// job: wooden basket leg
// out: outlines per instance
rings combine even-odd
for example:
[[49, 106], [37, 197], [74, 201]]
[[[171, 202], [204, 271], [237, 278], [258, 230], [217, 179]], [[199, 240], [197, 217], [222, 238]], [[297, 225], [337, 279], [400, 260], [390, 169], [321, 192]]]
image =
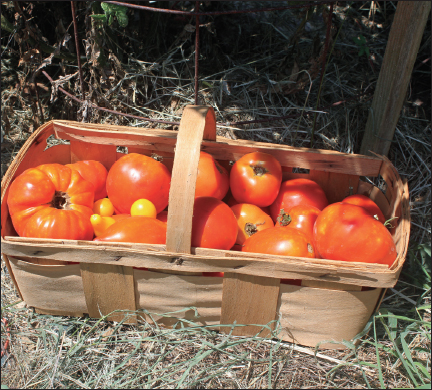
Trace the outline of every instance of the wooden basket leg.
[[[265, 325], [276, 319], [277, 309], [280, 287], [280, 279], [229, 273], [224, 274], [223, 288], [221, 324], [238, 324], [252, 324]], [[257, 334], [262, 327], [249, 325], [235, 328], [231, 334], [239, 336], [251, 336]], [[272, 333], [267, 329], [265, 329], [260, 333], [260, 337], [267, 337]], [[221, 327], [222, 332], [229, 333], [232, 329], [228, 327]], [[271, 323], [270, 327], [273, 331], [275, 323]]]
[[[89, 316], [95, 318], [99, 318], [116, 310], [126, 310], [135, 311], [136, 307], [135, 290], [133, 274], [133, 268], [129, 267], [107, 264], [80, 263], [86, 302], [88, 310]], [[111, 314], [107, 319], [111, 321], [121, 321], [124, 317], [126, 313], [118, 313]], [[136, 323], [136, 317], [132, 316], [124, 323]]]

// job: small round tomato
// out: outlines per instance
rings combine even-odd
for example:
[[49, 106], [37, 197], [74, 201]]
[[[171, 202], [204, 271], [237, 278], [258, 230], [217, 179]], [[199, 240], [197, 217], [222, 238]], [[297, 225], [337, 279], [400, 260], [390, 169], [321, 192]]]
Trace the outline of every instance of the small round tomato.
[[275, 223], [282, 209], [285, 214], [289, 214], [291, 208], [297, 205], [313, 206], [321, 210], [328, 205], [328, 200], [321, 186], [315, 182], [308, 179], [301, 178], [297, 179], [288, 180], [282, 183], [279, 193], [275, 201], [270, 206], [270, 214]]
[[111, 200], [115, 208], [117, 214], [124, 213], [129, 213], [132, 205], [137, 199], [148, 199], [155, 205], [157, 212], [162, 211], [168, 204], [169, 191], [171, 176], [166, 166], [152, 158], [147, 156], [135, 153], [131, 153], [122, 157], [115, 162], [108, 173], [106, 185], [109, 199]]
[[245, 155], [235, 162], [230, 173], [230, 188], [233, 196], [238, 203], [244, 203], [253, 204], [262, 207], [268, 206], [274, 202], [278, 194], [282, 179], [282, 169], [278, 160], [269, 154], [261, 152], [253, 152]]
[[104, 217], [98, 214], [93, 214], [90, 219], [90, 221], [93, 227], [95, 236], [97, 237], [103, 234], [106, 230], [108, 228], [116, 222], [112, 217]]
[[136, 216], [134, 217], [125, 218], [116, 222], [105, 230], [105, 232], [93, 241], [112, 242], [146, 243], [149, 244], [166, 244], [166, 233], [167, 225], [164, 223], [154, 218], [150, 218], [142, 216]]
[[96, 202], [99, 199], [105, 198], [107, 195], [106, 186], [107, 170], [103, 164], [98, 161], [92, 160], [84, 160], [71, 164], [65, 165], [70, 168], [78, 171], [84, 179], [90, 182], [94, 185], [95, 190], [95, 194], [94, 199]]
[[355, 194], [349, 196], [342, 200], [342, 203], [347, 203], [356, 205], [364, 208], [374, 217], [376, 216], [377, 219], [384, 224], [386, 220], [382, 212], [376, 203], [368, 197], [364, 195], [359, 194]]
[[139, 199], [132, 204], [130, 212], [131, 216], [144, 216], [152, 218], [156, 218], [157, 214], [156, 208], [153, 203], [146, 199]]
[[93, 228], [90, 222], [90, 218], [93, 213], [94, 185], [85, 179], [75, 170], [59, 164], [45, 164], [25, 171], [14, 180], [10, 186], [7, 202], [13, 225], [19, 236], [26, 237], [81, 240], [91, 240], [93, 236]]
[[306, 235], [302, 232], [296, 229], [288, 227], [284, 228], [279, 228], [275, 227], [269, 229], [263, 230], [251, 236], [245, 242], [242, 251], [247, 252], [287, 256], [313, 258], [315, 257], [314, 247]]
[[216, 249], [229, 250], [235, 243], [237, 236], [237, 221], [231, 208], [220, 200], [213, 197], [199, 197], [195, 199], [193, 212], [191, 245], [195, 247], [212, 248]]
[[220, 200], [224, 198], [228, 191], [229, 187], [229, 175], [226, 169], [219, 164], [211, 155], [201, 150], [200, 155], [196, 185], [195, 197], [208, 196], [214, 197]]
[[113, 215], [114, 211], [114, 207], [112, 203], [109, 199], [110, 198], [103, 198], [96, 201], [95, 202], [93, 208], [93, 213], [98, 214], [103, 217], [110, 217]]
[[338, 260], [355, 262], [378, 263], [392, 265], [397, 256], [396, 248], [392, 236], [385, 226], [374, 218], [369, 212], [360, 206], [338, 202], [330, 205], [323, 210], [319, 214], [314, 226], [314, 238], [315, 248], [321, 258], [333, 260]]
[[236, 243], [241, 245], [252, 235], [262, 230], [274, 227], [274, 224], [270, 216], [264, 212], [257, 206], [250, 204], [239, 203], [231, 207], [237, 220], [238, 228], [238, 232], [237, 236]]
[[304, 232], [312, 241], [313, 237], [313, 228], [316, 220], [321, 210], [313, 206], [303, 205], [298, 205], [291, 208], [289, 214], [281, 213], [277, 219], [276, 227], [284, 227], [288, 226], [299, 230]]

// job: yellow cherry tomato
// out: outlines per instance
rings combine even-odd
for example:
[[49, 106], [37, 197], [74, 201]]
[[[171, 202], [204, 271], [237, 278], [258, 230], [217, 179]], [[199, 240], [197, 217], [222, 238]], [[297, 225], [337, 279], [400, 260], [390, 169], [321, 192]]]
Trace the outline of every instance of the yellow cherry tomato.
[[96, 238], [97, 237], [103, 234], [108, 227], [115, 223], [114, 219], [110, 217], [104, 217], [98, 214], [93, 214], [90, 219], [90, 221], [93, 227]]
[[152, 218], [156, 218], [157, 214], [157, 212], [156, 208], [152, 202], [146, 199], [139, 199], [132, 204], [130, 212], [131, 216], [144, 216]]
[[98, 214], [103, 217], [110, 217], [113, 215], [114, 211], [114, 207], [110, 199], [108, 198], [103, 198], [94, 202], [93, 211], [96, 214]]

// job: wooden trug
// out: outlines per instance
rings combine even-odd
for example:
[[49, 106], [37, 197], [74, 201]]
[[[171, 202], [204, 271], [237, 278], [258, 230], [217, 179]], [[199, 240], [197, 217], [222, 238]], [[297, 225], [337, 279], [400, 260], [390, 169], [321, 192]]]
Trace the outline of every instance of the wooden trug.
[[[341, 340], [351, 338], [360, 332], [379, 302], [385, 288], [395, 286], [406, 255], [410, 225], [407, 187], [387, 158], [345, 154], [336, 152], [228, 139], [216, 136], [214, 113], [211, 108], [202, 106], [186, 106], [178, 132], [173, 131], [78, 123], [67, 121], [50, 121], [31, 134], [4, 176], [1, 192], [1, 242], [6, 264], [23, 299], [31, 302], [38, 312], [65, 315], [89, 314], [92, 318], [109, 315], [109, 319], [119, 321], [123, 314], [114, 310], [128, 311], [150, 307], [161, 313], [155, 303], [160, 302], [160, 310], [177, 311], [179, 302], [197, 307], [204, 324], [244, 324], [249, 326], [234, 327], [234, 335], [255, 335], [265, 324], [279, 319], [283, 329], [279, 337], [311, 346], [325, 339]], [[283, 164], [284, 180], [296, 177], [310, 177], [322, 186], [332, 202], [341, 200], [351, 192], [365, 193], [375, 200], [387, 218], [397, 217], [397, 225], [392, 231], [399, 255], [392, 267], [376, 264], [343, 262], [323, 259], [309, 259], [190, 247], [193, 202], [199, 150], [204, 150], [226, 163], [252, 151], [263, 151], [273, 155]], [[45, 163], [68, 163], [83, 159], [100, 158], [108, 170], [123, 154], [116, 151], [116, 146], [124, 146], [136, 153], [174, 157], [174, 162], [167, 164], [172, 170], [166, 245], [161, 245], [25, 238], [17, 236], [8, 214], [7, 204], [8, 188], [14, 178], [28, 168]], [[386, 194], [367, 182], [360, 180], [360, 176], [378, 177], [380, 174], [388, 184]], [[45, 149], [47, 138], [53, 135], [72, 142]], [[281, 279], [301, 279], [302, 286], [281, 285]], [[205, 272], [225, 272], [224, 279], [201, 276]], [[293, 173], [292, 168], [309, 168], [310, 174]], [[317, 327], [317, 317], [328, 323], [327, 327]], [[166, 318], [155, 316], [163, 323], [168, 323]], [[334, 348], [341, 345], [329, 344], [322, 346]], [[221, 331], [231, 331], [230, 327], [221, 327]], [[32, 293], [34, 286], [38, 286], [37, 294]], [[69, 313], [66, 304], [69, 300], [71, 309]], [[362, 291], [362, 287], [370, 287], [369, 291]], [[131, 316], [130, 323], [137, 320]]]

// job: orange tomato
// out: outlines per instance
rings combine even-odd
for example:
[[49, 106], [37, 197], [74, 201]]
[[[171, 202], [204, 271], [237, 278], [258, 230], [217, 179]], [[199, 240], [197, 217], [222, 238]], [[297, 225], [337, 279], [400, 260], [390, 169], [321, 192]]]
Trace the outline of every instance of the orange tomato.
[[198, 168], [198, 172], [196, 184], [195, 197], [206, 196], [214, 197], [220, 200], [224, 198], [228, 191], [229, 187], [229, 175], [226, 169], [219, 164], [211, 155], [201, 150]]

